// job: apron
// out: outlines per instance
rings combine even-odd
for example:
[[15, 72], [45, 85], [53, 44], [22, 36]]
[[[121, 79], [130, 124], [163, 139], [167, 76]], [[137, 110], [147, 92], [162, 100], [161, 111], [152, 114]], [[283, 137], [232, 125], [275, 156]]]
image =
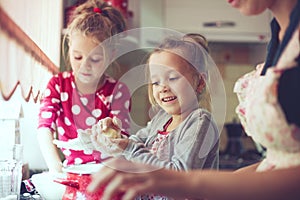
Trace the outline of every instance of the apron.
[[[276, 48], [270, 46], [265, 65], [259, 65], [256, 70], [245, 75], [237, 81], [233, 91], [237, 93], [240, 104], [237, 106], [236, 111], [247, 134], [252, 137], [254, 141], [259, 143], [267, 149], [266, 156], [257, 169], [257, 171], [264, 171], [273, 168], [273, 169], [286, 168], [300, 165], [300, 72], [300, 66], [299, 57], [300, 46], [299, 38], [300, 4], [299, 0], [291, 15], [291, 19], [290, 24], [280, 45]], [[271, 45], [276, 43], [276, 38], [272, 37]], [[273, 20], [272, 25], [277, 22]]]

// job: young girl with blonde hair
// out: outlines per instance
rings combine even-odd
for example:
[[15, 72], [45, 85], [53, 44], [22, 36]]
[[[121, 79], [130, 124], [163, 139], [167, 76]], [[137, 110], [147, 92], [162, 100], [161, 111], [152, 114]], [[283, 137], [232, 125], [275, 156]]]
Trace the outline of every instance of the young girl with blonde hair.
[[85, 151], [79, 150], [61, 149], [65, 159], [63, 164], [59, 155], [57, 147], [53, 143], [54, 136], [57, 132], [58, 141], [67, 141], [81, 136], [83, 131], [90, 128], [101, 119], [108, 117], [118, 117], [122, 122], [122, 133], [129, 132], [129, 120], [130, 98], [129, 90], [125, 84], [114, 79], [105, 73], [108, 64], [115, 47], [115, 41], [110, 42], [111, 49], [104, 48], [101, 44], [104, 40], [124, 31], [126, 27], [125, 21], [121, 13], [116, 9], [101, 1], [95, 0], [89, 0], [77, 7], [67, 28], [65, 35], [66, 44], [68, 45], [68, 55], [70, 63], [71, 71], [62, 72], [53, 76], [49, 82], [42, 101], [39, 115], [38, 136], [40, 146], [50, 172], [61, 172], [63, 166], [78, 164], [93, 163], [98, 163], [107, 157], [100, 152], [89, 149]]

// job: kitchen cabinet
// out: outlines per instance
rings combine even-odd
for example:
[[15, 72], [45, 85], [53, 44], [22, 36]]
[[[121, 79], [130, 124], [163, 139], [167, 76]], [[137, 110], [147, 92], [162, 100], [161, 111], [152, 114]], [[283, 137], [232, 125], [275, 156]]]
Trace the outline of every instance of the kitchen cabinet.
[[186, 1], [178, 0], [163, 0], [164, 13], [163, 17], [164, 25], [165, 27], [183, 32], [197, 32], [201, 33], [207, 37], [209, 41], [258, 42], [265, 42], [269, 40], [270, 31], [269, 27], [269, 23], [271, 19], [271, 14], [267, 11], [258, 16], [244, 16], [237, 10], [233, 8], [224, 0], [184, 0]]

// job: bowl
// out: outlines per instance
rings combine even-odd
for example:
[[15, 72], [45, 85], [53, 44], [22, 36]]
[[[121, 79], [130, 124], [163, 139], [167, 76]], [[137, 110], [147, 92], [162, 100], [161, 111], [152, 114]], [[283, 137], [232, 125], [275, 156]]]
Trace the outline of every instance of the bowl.
[[66, 177], [66, 174], [55, 174], [47, 172], [42, 172], [44, 173], [36, 174], [32, 175], [31, 180], [35, 187], [37, 192], [41, 195], [43, 199], [48, 200], [57, 200], [62, 199], [64, 193], [66, 189], [66, 186], [58, 183], [54, 182], [54, 179], [59, 178], [57, 177], [61, 178]]

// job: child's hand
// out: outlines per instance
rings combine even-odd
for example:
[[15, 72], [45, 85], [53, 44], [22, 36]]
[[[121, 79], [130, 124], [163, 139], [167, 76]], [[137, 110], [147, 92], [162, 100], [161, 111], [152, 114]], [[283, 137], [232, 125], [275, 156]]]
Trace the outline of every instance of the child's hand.
[[78, 130], [78, 137], [74, 139], [71, 139], [67, 141], [53, 140], [53, 142], [56, 146], [60, 148], [64, 148], [74, 150], [78, 150], [91, 151], [95, 150], [94, 145], [93, 146], [90, 136], [91, 138], [91, 129], [85, 129], [87, 130], [83, 131]]
[[[92, 133], [91, 136], [92, 145], [93, 144], [95, 149], [108, 156], [116, 156], [120, 155], [127, 146], [128, 142], [128, 139], [123, 139], [121, 138], [120, 129], [119, 125], [117, 125], [118, 121], [110, 118], [106, 118], [104, 119], [99, 121], [99, 123], [93, 126], [91, 130]], [[107, 133], [109, 132], [107, 131], [113, 131], [111, 132]]]
[[113, 117], [113, 118], [108, 117], [98, 121], [100, 122], [98, 122], [96, 125], [98, 129], [97, 131], [98, 135], [100, 132], [106, 136], [110, 138], [116, 139], [117, 138], [121, 138], [121, 131], [122, 123], [117, 117]]
[[113, 139], [106, 136], [103, 135], [105, 134], [98, 134], [96, 135], [92, 135], [91, 137], [94, 148], [107, 156], [117, 156], [121, 155], [124, 149], [123, 150], [123, 145], [125, 141], [127, 145], [127, 139]]

